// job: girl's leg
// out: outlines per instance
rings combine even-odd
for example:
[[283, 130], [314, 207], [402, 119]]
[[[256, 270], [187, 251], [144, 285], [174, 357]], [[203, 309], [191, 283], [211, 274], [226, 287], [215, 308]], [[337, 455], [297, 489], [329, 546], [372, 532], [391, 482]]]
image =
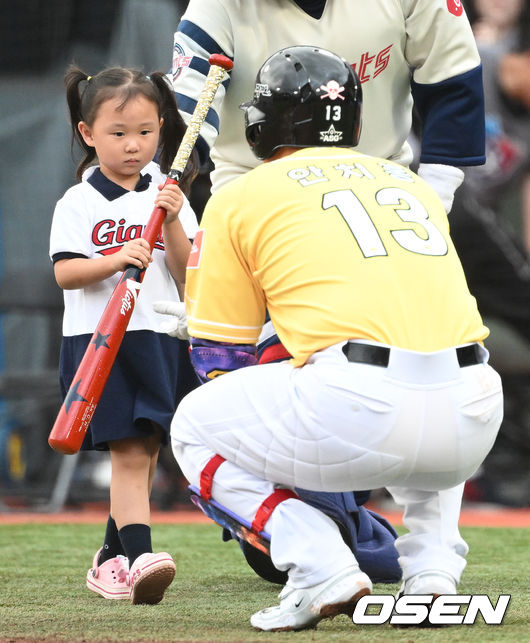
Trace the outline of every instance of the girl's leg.
[[130, 570], [129, 576], [130, 590], [130, 599], [132, 603], [157, 603], [161, 601], [165, 591], [174, 578], [176, 568], [172, 557], [166, 552], [154, 554], [152, 550], [150, 520], [150, 496], [160, 445], [160, 434], [156, 432], [144, 439], [126, 439], [110, 443], [112, 468], [111, 487], [111, 512], [116, 521], [123, 547], [129, 560]]
[[[96, 565], [99, 566], [117, 556], [125, 556], [125, 550], [119, 532], [119, 528], [116, 524], [111, 508], [105, 531], [105, 539], [103, 542], [103, 546], [99, 551], [96, 557]], [[159, 435], [157, 431], [155, 441], [149, 439], [144, 446], [138, 444], [140, 452], [146, 450], [149, 463], [149, 469], [147, 478], [148, 482], [148, 497], [150, 497], [157, 463], [158, 454]], [[140, 528], [140, 532], [145, 532], [147, 527], [149, 542], [139, 543], [140, 547], [140, 553], [147, 551], [151, 551], [149, 521], [149, 514], [147, 514], [147, 520], [142, 522], [142, 517], [138, 520], [134, 520], [134, 516], [131, 517], [132, 523], [127, 521], [127, 517], [123, 523], [123, 516], [121, 526], [131, 524], [139, 524]], [[115, 458], [116, 468], [119, 468], [123, 457], [122, 453], [128, 451], [130, 444], [120, 445], [116, 441], [111, 449], [111, 460], [112, 458], [112, 450], [118, 456]], [[142, 507], [142, 514], [145, 514], [145, 500], [142, 498], [139, 505], [136, 501], [133, 507], [135, 512], [138, 507]], [[121, 489], [118, 489], [118, 498], [121, 493]], [[141, 471], [142, 465], [137, 468]], [[123, 474], [119, 474], [121, 479]], [[114, 482], [118, 482], [115, 477]], [[142, 455], [139, 459], [143, 459]]]
[[160, 444], [160, 439], [158, 433], [147, 436], [145, 439], [131, 438], [115, 441], [109, 444], [111, 457], [112, 469], [110, 492], [110, 499], [111, 513], [119, 530], [125, 525], [138, 523], [150, 525], [150, 495]]

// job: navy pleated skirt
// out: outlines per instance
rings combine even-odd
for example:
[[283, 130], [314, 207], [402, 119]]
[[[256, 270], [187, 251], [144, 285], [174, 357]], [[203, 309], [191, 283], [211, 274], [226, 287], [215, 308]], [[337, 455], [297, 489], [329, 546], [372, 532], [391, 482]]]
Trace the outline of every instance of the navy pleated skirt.
[[[86, 450], [107, 450], [109, 441], [138, 437], [145, 437], [154, 431], [153, 423], [162, 429], [162, 444], [168, 444], [171, 420], [181, 398], [199, 384], [189, 359], [188, 342], [148, 330], [139, 330], [126, 333], [81, 449]], [[60, 382], [63, 399], [67, 393], [78, 366], [93, 335], [87, 335], [63, 337], [60, 360]]]

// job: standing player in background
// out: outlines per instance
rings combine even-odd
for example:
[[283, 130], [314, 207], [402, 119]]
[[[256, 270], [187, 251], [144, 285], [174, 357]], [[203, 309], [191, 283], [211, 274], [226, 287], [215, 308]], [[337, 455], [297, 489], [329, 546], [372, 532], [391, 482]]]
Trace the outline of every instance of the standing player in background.
[[192, 112], [206, 73], [208, 55], [219, 52], [234, 59], [235, 65], [230, 78], [217, 94], [198, 147], [204, 161], [210, 152], [215, 168], [212, 174], [213, 189], [258, 164], [249, 151], [240, 124], [239, 106], [253, 90], [254, 79], [262, 61], [281, 47], [299, 44], [320, 46], [336, 52], [352, 64], [363, 85], [364, 123], [358, 147], [359, 151], [391, 159], [404, 165], [411, 163], [413, 153], [406, 141], [410, 131], [413, 102], [421, 120], [423, 133], [419, 172], [439, 194], [449, 212], [453, 195], [464, 176], [459, 167], [484, 163], [483, 99], [480, 61], [469, 23], [459, 0], [304, 0], [191, 0], [174, 36], [173, 79], [180, 109], [186, 120]]
[[[412, 161], [412, 152], [407, 140], [411, 126], [413, 102], [422, 121], [423, 133], [419, 174], [428, 181], [441, 197], [447, 212], [451, 209], [454, 193], [462, 181], [463, 173], [459, 167], [484, 163], [484, 111], [480, 61], [470, 27], [459, 0], [368, 0], [362, 1], [338, 0], [191, 0], [175, 34], [173, 57], [173, 81], [180, 109], [185, 119], [190, 117], [208, 69], [207, 60], [211, 53], [222, 53], [234, 59], [235, 64], [229, 80], [219, 90], [197, 143], [203, 163], [210, 155], [215, 167], [211, 177], [213, 190], [257, 165], [259, 161], [249, 150], [242, 127], [239, 106], [253, 91], [256, 72], [267, 57], [282, 47], [296, 44], [321, 46], [342, 55], [355, 69], [363, 86], [364, 120], [358, 151], [392, 159], [406, 166]], [[307, 500], [327, 509], [348, 528], [354, 543], [368, 533], [368, 546], [374, 546], [369, 558], [381, 561], [375, 574], [393, 581], [398, 570], [387, 530], [381, 527], [378, 516], [369, 516], [361, 505], [369, 497], [369, 491], [356, 494], [308, 494]], [[267, 324], [258, 348], [261, 364], [290, 356], [280, 343], [272, 325]], [[265, 559], [247, 545], [243, 545], [248, 562], [255, 567], [254, 556], [259, 558], [257, 572], [271, 578]], [[376, 533], [382, 538], [379, 547], [374, 547]]]
[[[69, 189], [56, 205], [51, 230], [50, 253], [57, 282], [64, 291], [65, 306], [60, 364], [61, 389], [65, 395], [106, 305], [124, 269], [129, 265], [148, 268], [142, 291], [82, 448], [111, 451], [110, 510], [103, 547], [97, 552], [86, 580], [89, 589], [109, 599], [130, 599], [134, 603], [158, 603], [174, 577], [175, 565], [169, 553], [152, 553], [150, 519], [150, 494], [160, 446], [168, 442], [169, 425], [178, 401], [177, 395], [183, 373], [178, 370], [187, 346], [158, 331], [161, 317], [152, 310], [153, 300], [163, 297], [178, 300], [193, 236], [197, 228], [197, 220], [178, 185], [161, 186], [172, 161], [186, 128], [165, 75], [157, 71], [149, 77], [138, 71], [121, 68], [106, 69], [92, 78], [73, 65], [65, 76], [72, 132], [85, 154], [76, 174], [80, 183]], [[162, 233], [151, 255], [148, 242], [139, 237], [155, 204], [167, 210]], [[191, 167], [181, 186], [186, 186], [195, 170]], [[160, 150], [160, 167], [151, 161]], [[105, 337], [100, 337], [102, 350], [105, 346]]]
[[[267, 162], [220, 188], [207, 203], [187, 269], [186, 307], [192, 362], [198, 372], [223, 371], [231, 361], [236, 368], [190, 393], [179, 405], [172, 424], [172, 446], [178, 462], [190, 483], [248, 523], [270, 534], [270, 553], [275, 566], [289, 575], [278, 606], [254, 613], [250, 623], [260, 630], [296, 630], [314, 626], [320, 619], [342, 613], [351, 615], [358, 599], [371, 591], [371, 583], [330, 518], [298, 497], [293, 488], [336, 492], [385, 486], [404, 510], [404, 523], [409, 532], [396, 540], [404, 581], [403, 594], [456, 594], [468, 548], [457, 530], [464, 481], [476, 471], [494, 443], [502, 418], [502, 388], [499, 376], [488, 364], [488, 353], [481, 343], [489, 332], [483, 324], [449, 234], [449, 224], [443, 204], [429, 185], [409, 170], [393, 162], [352, 151], [358, 140], [361, 115], [360, 82], [346, 61], [320, 48], [297, 46], [281, 50], [264, 63], [256, 78], [254, 99], [245, 105], [246, 139], [257, 157]], [[267, 311], [293, 360], [254, 367], [251, 357]]]

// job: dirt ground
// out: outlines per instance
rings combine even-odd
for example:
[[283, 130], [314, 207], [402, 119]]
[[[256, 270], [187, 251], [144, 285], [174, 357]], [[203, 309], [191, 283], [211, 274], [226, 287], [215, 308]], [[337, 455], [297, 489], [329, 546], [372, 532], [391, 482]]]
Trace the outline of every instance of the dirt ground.
[[[15, 508], [0, 514], [0, 524], [49, 523], [100, 523], [106, 521], [108, 514], [108, 509], [104, 503], [98, 504], [89, 504], [55, 513], [46, 513], [27, 511]], [[530, 527], [530, 508], [515, 509], [498, 506], [477, 504], [464, 507], [461, 513], [460, 526], [475, 526]], [[153, 524], [171, 524], [206, 523], [211, 522], [199, 509], [185, 507], [170, 511], [153, 511], [151, 516]], [[402, 524], [401, 512], [394, 509], [389, 510], [377, 506], [367, 505], [371, 509], [376, 511], [386, 518], [390, 523], [397, 526]], [[0, 638], [0, 643], [5, 642]]]

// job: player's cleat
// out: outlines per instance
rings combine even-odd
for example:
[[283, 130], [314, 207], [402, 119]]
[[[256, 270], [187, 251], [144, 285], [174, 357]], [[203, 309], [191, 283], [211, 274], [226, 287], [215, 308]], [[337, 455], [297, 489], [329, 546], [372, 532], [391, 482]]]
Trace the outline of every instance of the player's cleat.
[[130, 595], [130, 588], [128, 582], [128, 574], [129, 570], [128, 561], [126, 557], [120, 555], [106, 561], [98, 566], [98, 561], [101, 549], [95, 554], [92, 568], [88, 570], [86, 580], [87, 587], [92, 591], [108, 599], [129, 599]]
[[[454, 595], [457, 593], [456, 588], [456, 580], [449, 574], [439, 570], [427, 570], [409, 578], [404, 582], [396, 596], [397, 599], [405, 595], [433, 595], [433, 600], [441, 595]], [[415, 627], [440, 627], [431, 623], [428, 618], [422, 622], [415, 624]], [[394, 624], [397, 628], [410, 627], [410, 625]]]
[[428, 595], [432, 594], [436, 597], [440, 595], [453, 595], [457, 593], [456, 588], [456, 581], [451, 575], [445, 572], [437, 570], [427, 570], [411, 577], [404, 582], [401, 587], [398, 594], [398, 598], [403, 595]]
[[167, 588], [173, 580], [176, 571], [176, 567], [171, 555], [165, 552], [155, 554], [153, 553], [145, 553], [141, 555], [136, 559], [131, 567], [129, 575], [130, 591], [130, 599], [133, 604], [155, 604], [161, 601]]
[[300, 589], [293, 589], [286, 585], [280, 594], [280, 605], [264, 609], [254, 614], [251, 618], [251, 623], [255, 628], [266, 631], [281, 631], [298, 630], [314, 627], [321, 620], [325, 618], [332, 618], [338, 614], [346, 614], [351, 617], [356, 604], [361, 597], [371, 593], [372, 585], [369, 577], [356, 566], [352, 566], [321, 583], [308, 588]]

